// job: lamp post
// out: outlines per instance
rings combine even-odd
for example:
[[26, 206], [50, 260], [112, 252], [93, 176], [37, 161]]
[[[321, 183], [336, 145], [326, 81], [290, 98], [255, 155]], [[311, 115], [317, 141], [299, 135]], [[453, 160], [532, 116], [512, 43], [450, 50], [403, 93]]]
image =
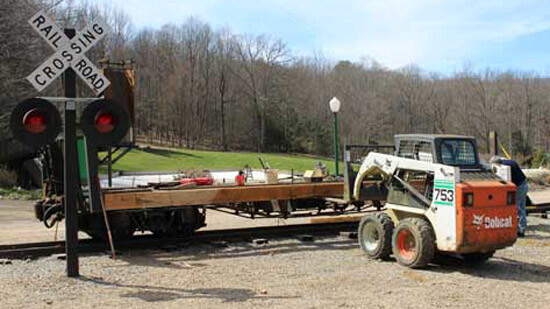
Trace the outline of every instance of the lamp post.
[[340, 100], [335, 97], [334, 97], [330, 100], [329, 104], [330, 108], [334, 116], [334, 139], [335, 161], [335, 176], [339, 176], [339, 161], [338, 140], [338, 120], [337, 115], [340, 109], [341, 105], [341, 104]]

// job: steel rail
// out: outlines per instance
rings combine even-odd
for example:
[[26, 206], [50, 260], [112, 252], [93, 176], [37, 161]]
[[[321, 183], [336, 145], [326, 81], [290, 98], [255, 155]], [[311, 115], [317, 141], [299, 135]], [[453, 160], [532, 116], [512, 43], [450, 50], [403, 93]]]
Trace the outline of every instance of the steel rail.
[[[198, 231], [192, 236], [184, 237], [160, 237], [153, 235], [138, 235], [126, 240], [115, 241], [114, 247], [117, 251], [128, 250], [165, 248], [169, 246], [178, 246], [212, 242], [217, 241], [236, 241], [251, 240], [255, 238], [263, 238], [270, 239], [301, 235], [302, 234], [317, 235], [333, 235], [343, 231], [356, 231], [358, 226], [358, 222], [336, 222], [334, 223], [300, 224], [246, 228], [218, 230]], [[65, 252], [65, 241], [56, 241], [54, 242], [43, 242], [5, 245], [0, 245], [0, 258], [9, 259], [32, 259], [57, 254], [61, 254]], [[83, 239], [79, 241], [78, 250], [80, 254], [86, 254], [108, 252], [109, 247], [107, 242], [90, 239]]]

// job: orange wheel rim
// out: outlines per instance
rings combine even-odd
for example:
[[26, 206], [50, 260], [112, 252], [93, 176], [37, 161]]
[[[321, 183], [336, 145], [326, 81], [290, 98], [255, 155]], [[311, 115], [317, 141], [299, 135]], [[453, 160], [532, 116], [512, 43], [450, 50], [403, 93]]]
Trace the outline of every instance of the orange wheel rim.
[[402, 229], [398, 232], [397, 239], [397, 246], [399, 253], [404, 259], [409, 260], [413, 260], [416, 255], [416, 243], [415, 238], [411, 232], [407, 229]]

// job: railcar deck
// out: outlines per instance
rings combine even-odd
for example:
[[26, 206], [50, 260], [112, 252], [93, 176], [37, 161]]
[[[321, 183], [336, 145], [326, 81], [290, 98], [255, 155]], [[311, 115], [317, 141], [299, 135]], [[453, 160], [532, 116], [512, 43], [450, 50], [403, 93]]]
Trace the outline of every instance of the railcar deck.
[[124, 210], [134, 210], [138, 209], [183, 206], [224, 205], [232, 203], [259, 202], [278, 200], [284, 200], [318, 198], [342, 198], [344, 187], [343, 182], [320, 182], [318, 183], [307, 183], [260, 185], [232, 186], [209, 186], [170, 190], [139, 189], [125, 190], [103, 190], [104, 206], [107, 211]]

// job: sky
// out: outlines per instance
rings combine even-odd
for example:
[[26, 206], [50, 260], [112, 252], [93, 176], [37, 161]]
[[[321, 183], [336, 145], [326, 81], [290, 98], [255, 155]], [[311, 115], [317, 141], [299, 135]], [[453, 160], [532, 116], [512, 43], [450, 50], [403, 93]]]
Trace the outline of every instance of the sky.
[[382, 0], [378, 1], [328, 0], [134, 0], [96, 0], [124, 10], [132, 19], [136, 30], [146, 27], [157, 29], [167, 23], [182, 24], [189, 16], [195, 16], [216, 28], [225, 27], [236, 33], [269, 34], [285, 41], [293, 54], [302, 56], [321, 54], [335, 61], [346, 60], [357, 62], [372, 58], [392, 70], [414, 63], [426, 71], [449, 75], [466, 67], [479, 70], [488, 67], [505, 71], [510, 70], [531, 71], [550, 76], [550, 1], [518, 0]]

